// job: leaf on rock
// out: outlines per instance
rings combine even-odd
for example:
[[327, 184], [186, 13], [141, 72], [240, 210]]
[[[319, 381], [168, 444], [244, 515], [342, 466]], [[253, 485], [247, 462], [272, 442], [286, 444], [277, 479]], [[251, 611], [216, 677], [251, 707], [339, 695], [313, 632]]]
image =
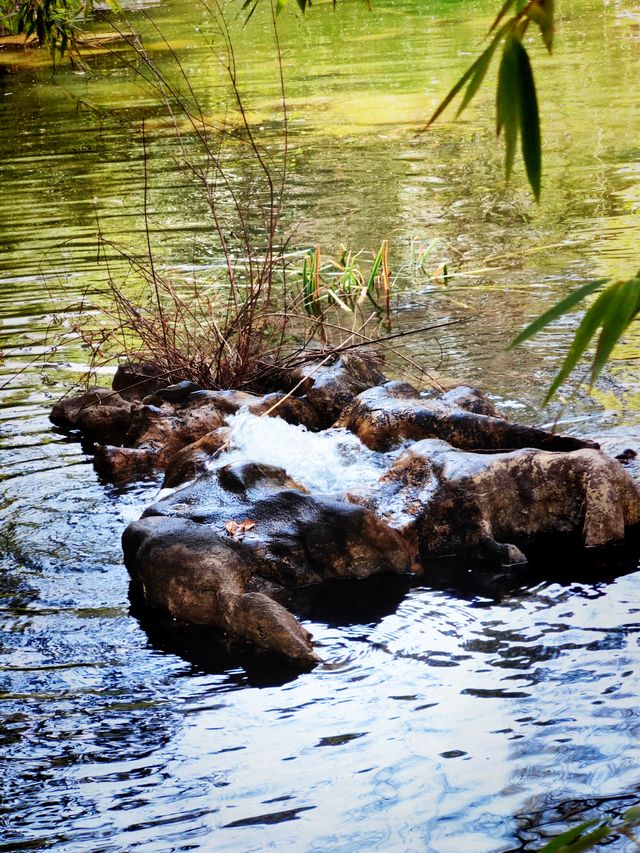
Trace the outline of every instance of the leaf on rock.
[[256, 521], [251, 519], [245, 519], [241, 521], [230, 520], [225, 523], [225, 527], [227, 534], [237, 541], [241, 541], [244, 537], [244, 534], [256, 526]]

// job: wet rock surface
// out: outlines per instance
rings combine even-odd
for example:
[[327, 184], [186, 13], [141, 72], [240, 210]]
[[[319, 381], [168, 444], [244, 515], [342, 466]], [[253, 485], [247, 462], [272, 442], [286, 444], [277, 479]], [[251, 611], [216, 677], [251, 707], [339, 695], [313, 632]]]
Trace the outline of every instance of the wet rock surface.
[[[465, 385], [440, 393], [421, 393], [407, 382], [387, 381], [377, 360], [346, 352], [339, 358], [319, 358], [290, 372], [273, 392], [260, 396], [245, 392], [204, 390], [187, 381], [171, 384], [149, 366], [128, 365], [117, 372], [112, 389], [98, 388], [55, 405], [50, 418], [60, 429], [79, 432], [93, 446], [95, 469], [108, 480], [123, 481], [165, 469], [163, 496], [123, 533], [123, 549], [135, 599], [184, 623], [211, 626], [231, 638], [273, 652], [303, 667], [315, 665], [320, 660], [308, 632], [294, 616], [296, 592], [335, 580], [415, 573], [428, 577], [430, 560], [451, 555], [506, 570], [525, 563], [533, 544], [566, 540], [578, 547], [598, 548], [624, 540], [626, 531], [640, 524], [640, 489], [620, 462], [601, 452], [595, 442], [511, 422], [501, 417], [487, 396]], [[238, 444], [237, 419], [254, 426], [261, 423], [261, 441]], [[634, 471], [633, 447], [615, 454]], [[354, 465], [355, 485], [337, 469]], [[268, 442], [278, 444], [277, 464], [266, 462], [274, 456]], [[319, 481], [306, 472], [327, 466]]]
[[640, 502], [638, 487], [618, 463], [597, 449], [583, 449], [567, 453], [527, 448], [505, 453], [483, 454], [461, 451], [440, 440], [423, 440], [413, 444], [381, 479], [376, 491], [360, 499], [415, 546], [419, 562], [443, 555], [460, 555], [496, 565], [526, 564], [527, 558], [520, 548], [544, 537], [573, 536], [586, 547], [597, 547], [624, 540], [625, 529], [640, 523]]
[[127, 568], [147, 602], [179, 619], [196, 624], [208, 624], [303, 663], [318, 661], [306, 631], [279, 602], [285, 600], [287, 591], [320, 583], [325, 580], [362, 578], [377, 574], [409, 572], [412, 564], [401, 536], [365, 507], [307, 494], [283, 469], [251, 463], [235, 463], [204, 474], [193, 483], [148, 508], [140, 521], [126, 528], [123, 543]]
[[498, 416], [489, 400], [480, 392], [465, 386], [451, 390], [437, 398], [421, 396], [418, 391], [403, 383], [389, 383], [362, 392], [339, 418], [338, 424], [352, 431], [369, 447], [376, 450], [389, 450], [407, 440], [415, 441], [427, 438], [441, 439], [460, 449], [471, 450], [500, 450], [524, 447], [531, 447], [556, 451], [572, 451], [595, 444], [572, 436], [555, 435], [544, 430], [510, 422]]

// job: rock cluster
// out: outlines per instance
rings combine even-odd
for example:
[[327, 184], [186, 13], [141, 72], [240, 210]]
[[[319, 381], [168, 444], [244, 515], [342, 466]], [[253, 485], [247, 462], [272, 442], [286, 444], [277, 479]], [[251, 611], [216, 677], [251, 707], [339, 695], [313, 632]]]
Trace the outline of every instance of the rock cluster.
[[[499, 415], [488, 397], [464, 385], [439, 394], [426, 395], [404, 382], [387, 382], [376, 357], [346, 353], [329, 361], [308, 362], [284, 378], [280, 387], [264, 397], [236, 391], [208, 391], [187, 382], [169, 385], [153, 368], [128, 365], [118, 369], [112, 388], [98, 388], [56, 404], [50, 418], [61, 429], [78, 431], [93, 448], [96, 470], [109, 480], [121, 481], [165, 470], [164, 486], [171, 489], [123, 533], [123, 548], [134, 591], [148, 605], [187, 623], [215, 626], [231, 637], [277, 653], [299, 665], [310, 666], [319, 661], [309, 634], [289, 610], [293, 590], [340, 578], [360, 579], [378, 574], [426, 573], [432, 556], [455, 555], [494, 565], [511, 566], [525, 562], [530, 544], [552, 536], [573, 537], [589, 548], [623, 540], [627, 529], [640, 523], [640, 490], [619, 463], [600, 451], [596, 443], [510, 422]], [[333, 425], [353, 433], [384, 462], [386, 469], [376, 482], [340, 495], [311, 494], [284, 469], [249, 458], [227, 462], [221, 454], [229, 442], [228, 417], [242, 409], [317, 431]]]

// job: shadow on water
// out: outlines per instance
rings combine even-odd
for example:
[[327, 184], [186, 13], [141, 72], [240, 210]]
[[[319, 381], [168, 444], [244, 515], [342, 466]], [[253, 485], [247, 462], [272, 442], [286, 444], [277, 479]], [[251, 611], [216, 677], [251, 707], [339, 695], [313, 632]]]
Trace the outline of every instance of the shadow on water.
[[[429, 561], [423, 576], [382, 576], [361, 580], [334, 581], [290, 593], [286, 605], [299, 618], [337, 628], [346, 628], [360, 625], [372, 628], [396, 612], [411, 590], [418, 587], [445, 593], [448, 597], [488, 607], [532, 594], [548, 583], [568, 588], [579, 585], [588, 589], [588, 596], [604, 594], [604, 588], [619, 578], [636, 571], [640, 557], [640, 530], [634, 536], [624, 544], [603, 549], [584, 549], [574, 540], [538, 541], [530, 550], [531, 562], [523, 566], [495, 568], [459, 559], [445, 558]], [[130, 586], [131, 614], [135, 616], [153, 648], [174, 655], [191, 664], [194, 672], [226, 675], [232, 684], [260, 687], [281, 686], [296, 679], [302, 671], [271, 653], [254, 650], [212, 628], [188, 625], [149, 608], [140, 601]]]
[[[554, 837], [567, 830], [587, 821], [600, 821], [604, 819], [614, 825], [623, 821], [625, 812], [630, 808], [640, 805], [640, 785], [625, 795], [610, 797], [594, 797], [583, 799], [565, 799], [549, 807], [535, 799], [531, 801], [529, 810], [515, 816], [516, 825], [515, 836], [521, 842], [520, 846], [514, 848], [508, 853], [520, 853], [520, 851], [536, 851]], [[620, 839], [620, 835], [615, 835], [616, 839]]]
[[640, 560], [640, 527], [627, 533], [626, 542], [602, 548], [584, 548], [579, 536], [545, 537], [529, 543], [514, 542], [518, 547], [523, 547], [529, 558], [529, 563], [519, 566], [490, 567], [452, 557], [429, 560], [419, 584], [464, 599], [487, 599], [488, 604], [499, 603], [515, 595], [524, 594], [543, 584], [605, 586], [626, 575], [637, 571]]

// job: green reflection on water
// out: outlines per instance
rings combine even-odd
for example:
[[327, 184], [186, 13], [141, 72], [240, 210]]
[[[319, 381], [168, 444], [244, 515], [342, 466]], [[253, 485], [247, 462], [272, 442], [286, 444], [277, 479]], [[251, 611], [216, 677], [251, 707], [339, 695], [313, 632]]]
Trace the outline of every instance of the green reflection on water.
[[[452, 374], [529, 403], [531, 419], [558, 361], [572, 318], [513, 355], [503, 349], [514, 332], [575, 283], [591, 276], [626, 276], [638, 266], [637, 241], [640, 201], [640, 101], [637, 97], [639, 26], [632, 9], [621, 3], [563, 2], [553, 59], [534, 49], [536, 74], [541, 95], [544, 148], [543, 205], [533, 205], [520, 168], [510, 188], [503, 186], [501, 152], [492, 139], [492, 80], [462, 121], [442, 123], [428, 134], [417, 134], [434, 106], [476, 53], [496, 7], [494, 2], [376, 2], [370, 12], [363, 3], [347, 0], [334, 9], [323, 3], [302, 18], [289, 10], [279, 19], [290, 114], [291, 171], [286, 206], [286, 228], [299, 248], [319, 241], [329, 253], [344, 243], [357, 250], [390, 239], [404, 316], [419, 325], [427, 319], [468, 318], [438, 339], [414, 341], [412, 350]], [[101, 273], [95, 266], [96, 211], [104, 234], [136, 249], [142, 242], [142, 150], [139, 129], [143, 116], [150, 136], [151, 226], [158, 255], [173, 266], [209, 267], [217, 255], [202, 200], [175, 164], [176, 146], [167, 111], [121, 62], [123, 54], [112, 45], [96, 51], [85, 73], [66, 67], [53, 74], [40, 53], [3, 53], [0, 146], [5, 189], [0, 216], [0, 311], [11, 322], [2, 332], [2, 345], [9, 348], [22, 334], [35, 338], [45, 325], [51, 296], [70, 301]], [[150, 9], [151, 19], [178, 54], [205, 113], [214, 121], [222, 115], [228, 95], [222, 69], [205, 43], [216, 29], [209, 13], [179, 0]], [[262, 9], [245, 28], [240, 17], [233, 26], [240, 69], [240, 86], [247, 99], [250, 120], [266, 145], [281, 145], [282, 120], [268, 18]], [[638, 353], [639, 333], [633, 331], [600, 392], [599, 402], [635, 418], [638, 397], [633, 360]], [[441, 241], [434, 261], [449, 259], [452, 271], [466, 274], [441, 288], [413, 263], [412, 244], [427, 244], [436, 237]], [[133, 14], [130, 22], [158, 63], [171, 75], [171, 57], [149, 18]], [[582, 397], [572, 403], [580, 414], [598, 409], [598, 403]], [[82, 361], [80, 351], [64, 349], [71, 361]]]

